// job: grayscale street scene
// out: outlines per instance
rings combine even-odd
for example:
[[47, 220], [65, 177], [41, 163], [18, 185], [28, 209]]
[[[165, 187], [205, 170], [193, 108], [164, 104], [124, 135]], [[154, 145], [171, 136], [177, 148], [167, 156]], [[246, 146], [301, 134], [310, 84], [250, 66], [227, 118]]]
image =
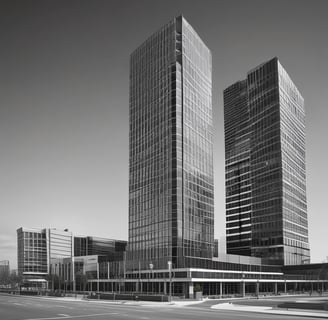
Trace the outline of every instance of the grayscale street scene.
[[0, 55], [3, 67], [0, 83], [4, 90], [0, 103], [2, 161], [0, 247], [0, 320], [96, 319], [271, 319], [328, 318], [328, 243], [325, 195], [327, 174], [323, 139], [327, 134], [327, 43], [323, 40], [328, 24], [325, 14], [328, 8], [326, 1], [289, 0], [205, 1], [95, 0], [40, 1], [4, 0], [1, 4], [3, 51]]

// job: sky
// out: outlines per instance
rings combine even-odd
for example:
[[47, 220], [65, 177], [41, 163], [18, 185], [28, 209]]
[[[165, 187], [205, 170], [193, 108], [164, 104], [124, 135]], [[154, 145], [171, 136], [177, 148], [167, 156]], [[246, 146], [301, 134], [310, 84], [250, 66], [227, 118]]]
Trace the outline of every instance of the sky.
[[328, 242], [326, 201], [328, 176], [326, 161], [328, 154], [325, 140], [328, 136], [328, 62], [327, 20], [328, 1], [264, 0], [186, 0], [137, 0], [46, 0], [0, 0], [0, 7], [0, 216], [0, 260], [9, 260], [12, 268], [16, 268], [16, 231], [19, 227], [68, 229], [75, 234], [88, 235], [127, 240], [128, 234], [128, 135], [129, 89], [129, 55], [148, 37], [179, 14], [183, 14], [212, 52], [213, 64], [214, 163], [215, 177], [215, 238], [225, 236], [223, 90], [231, 84], [246, 77], [248, 70], [277, 55], [305, 99], [306, 117], [306, 157], [309, 234], [312, 262], [322, 262], [328, 255]]

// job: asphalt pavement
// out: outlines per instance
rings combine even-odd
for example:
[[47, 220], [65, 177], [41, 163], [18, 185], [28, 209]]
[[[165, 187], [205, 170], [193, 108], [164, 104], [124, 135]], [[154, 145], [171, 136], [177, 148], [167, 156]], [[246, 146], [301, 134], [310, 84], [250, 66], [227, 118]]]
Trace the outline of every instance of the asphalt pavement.
[[[227, 320], [246, 319], [269, 319], [290, 320], [299, 319], [299, 316], [287, 315], [282, 314], [278, 315], [266, 313], [254, 312], [246, 312], [242, 309], [215, 309], [208, 305], [208, 301], [198, 302], [193, 301], [168, 303], [134, 302], [114, 301], [89, 301], [71, 298], [35, 297], [8, 295], [0, 295], [0, 320], [60, 320], [64, 319], [99, 320], [126, 320], [130, 319], [137, 320], [164, 320], [173, 319], [177, 320], [210, 319], [223, 319]], [[316, 319], [316, 316], [313, 317], [309, 316], [308, 319]], [[214, 305], [219, 303], [216, 301], [212, 301]]]

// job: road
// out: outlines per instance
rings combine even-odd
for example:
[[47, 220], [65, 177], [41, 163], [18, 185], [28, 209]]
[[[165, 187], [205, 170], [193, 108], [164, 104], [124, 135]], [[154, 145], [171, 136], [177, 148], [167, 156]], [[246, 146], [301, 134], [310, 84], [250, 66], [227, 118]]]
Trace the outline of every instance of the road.
[[[124, 303], [89, 301], [80, 301], [82, 300], [71, 301], [53, 298], [32, 297], [9, 295], [0, 295], [0, 320], [56, 320], [60, 319], [95, 320], [127, 320], [131, 319], [136, 320], [166, 320], [170, 319], [174, 320], [213, 319], [231, 320], [242, 319], [263, 319], [296, 320], [300, 317], [264, 314], [259, 313], [219, 310], [211, 309], [209, 305], [207, 308], [200, 305], [188, 306], [174, 306], [166, 304], [152, 304], [144, 305], [141, 303]], [[308, 316], [307, 319], [315, 319]]]

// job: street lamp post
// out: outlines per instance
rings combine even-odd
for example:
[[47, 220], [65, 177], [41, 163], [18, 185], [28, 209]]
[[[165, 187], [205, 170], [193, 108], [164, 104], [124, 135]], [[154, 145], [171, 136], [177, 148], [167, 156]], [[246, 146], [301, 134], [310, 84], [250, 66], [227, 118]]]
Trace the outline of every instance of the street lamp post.
[[172, 265], [172, 261], [168, 261], [167, 264], [168, 262], [169, 276], [169, 300], [171, 303], [172, 297], [172, 280], [171, 273]]

